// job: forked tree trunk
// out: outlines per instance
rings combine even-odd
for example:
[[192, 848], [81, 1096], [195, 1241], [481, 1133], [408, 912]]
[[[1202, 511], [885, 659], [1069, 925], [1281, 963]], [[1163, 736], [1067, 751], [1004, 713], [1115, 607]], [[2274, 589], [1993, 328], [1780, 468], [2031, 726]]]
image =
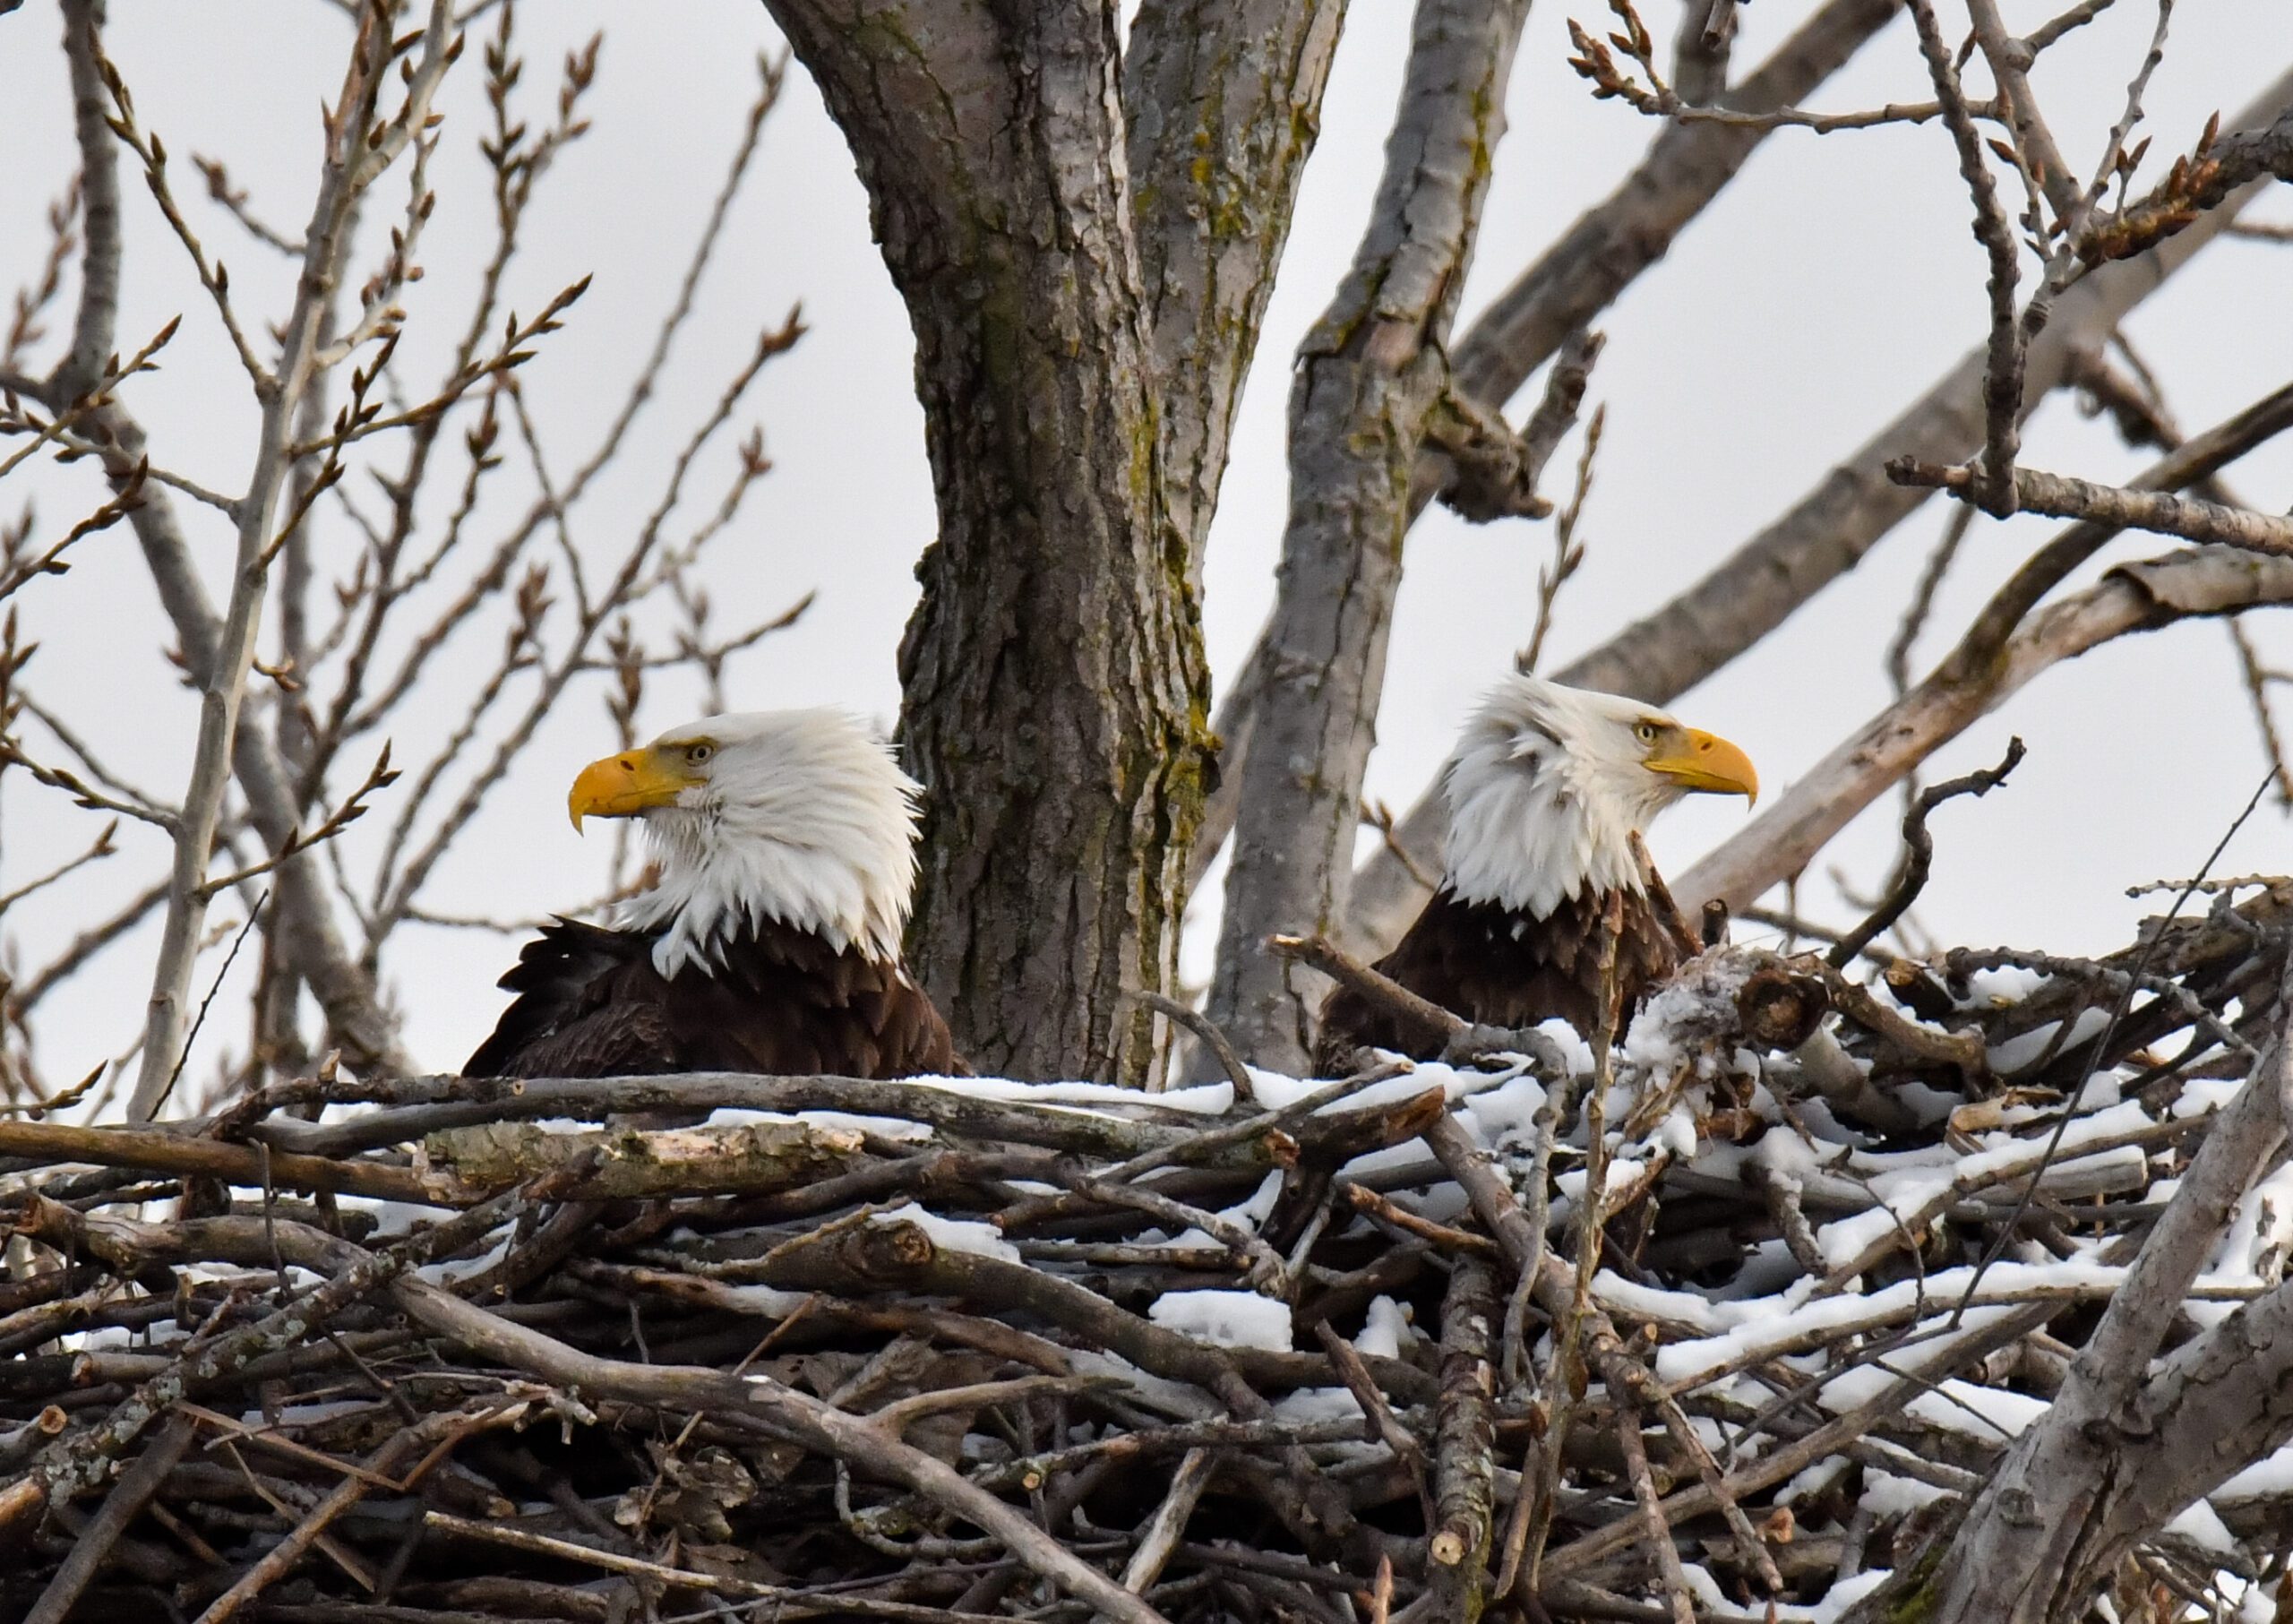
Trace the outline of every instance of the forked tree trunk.
[[[910, 959], [975, 1067], [1009, 1075], [1146, 1083], [1159, 1075], [1161, 1027], [1129, 995], [1169, 987], [1210, 741], [1198, 589], [1199, 553], [1224, 465], [1228, 430], [1287, 228], [1338, 31], [1342, 0], [1148, 0], [1138, 17], [1126, 70], [1114, 4], [1097, 0], [766, 0], [854, 148], [886, 261], [910, 313], [941, 531], [919, 568], [924, 593], [900, 651], [906, 760], [928, 790]], [[1145, 110], [1132, 129], [1124, 93]]]
[[1164, 984], [1174, 947], [1188, 842], [1199, 812], [1207, 681], [1182, 539], [1164, 512], [1140, 275], [1126, 190], [1112, 5], [1058, 0], [996, 6], [771, 0], [771, 8], [849, 138], [872, 198], [876, 230], [917, 337], [916, 376], [941, 528], [918, 569], [924, 592], [900, 650], [906, 763], [928, 787], [911, 961], [975, 1066], [1001, 1074], [1140, 1080], [1151, 1070], [1150, 1019], [1121, 1008], [1127, 992]]

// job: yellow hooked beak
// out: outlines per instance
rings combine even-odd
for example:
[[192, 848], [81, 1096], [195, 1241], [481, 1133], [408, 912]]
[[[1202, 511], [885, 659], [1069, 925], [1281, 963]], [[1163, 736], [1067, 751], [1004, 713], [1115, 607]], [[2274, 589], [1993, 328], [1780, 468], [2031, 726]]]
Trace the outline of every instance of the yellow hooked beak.
[[1648, 769], [1670, 778], [1690, 792], [1739, 794], [1756, 803], [1758, 789], [1757, 775], [1748, 755], [1736, 744], [1699, 729], [1684, 729], [1679, 748], [1671, 753], [1650, 758], [1645, 763]]
[[648, 809], [674, 804], [683, 790], [698, 781], [681, 759], [655, 749], [643, 748], [597, 760], [580, 771], [567, 798], [570, 816], [578, 833], [586, 816], [632, 817]]

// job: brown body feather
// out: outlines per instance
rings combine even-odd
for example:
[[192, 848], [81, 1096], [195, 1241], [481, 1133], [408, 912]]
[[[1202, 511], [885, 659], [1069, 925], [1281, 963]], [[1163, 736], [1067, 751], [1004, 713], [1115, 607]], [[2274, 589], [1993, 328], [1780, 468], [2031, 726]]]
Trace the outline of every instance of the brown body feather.
[[[1516, 1028], [1558, 1017], [1589, 1036], [1596, 1028], [1601, 996], [1602, 917], [1608, 898], [1588, 894], [1568, 898], [1542, 921], [1498, 904], [1463, 901], [1445, 886], [1429, 903], [1400, 943], [1374, 967], [1398, 984], [1472, 1022]], [[1422, 1060], [1439, 1056], [1446, 1037], [1340, 986], [1324, 1001], [1316, 1063], [1322, 1075], [1342, 1075], [1359, 1047], [1374, 1046]], [[1623, 928], [1618, 951], [1618, 987], [1627, 1018], [1651, 989], [1684, 962], [1679, 943], [1646, 895], [1623, 892]]]
[[499, 985], [519, 995], [462, 1070], [470, 1077], [589, 1077], [721, 1070], [777, 1075], [824, 1074], [878, 1079], [959, 1071], [946, 1021], [897, 965], [875, 962], [849, 948], [839, 951], [818, 936], [768, 921], [725, 944], [715, 966], [687, 965], [673, 976], [662, 976], [652, 960], [657, 932], [615, 930], [561, 919], [527, 946]]

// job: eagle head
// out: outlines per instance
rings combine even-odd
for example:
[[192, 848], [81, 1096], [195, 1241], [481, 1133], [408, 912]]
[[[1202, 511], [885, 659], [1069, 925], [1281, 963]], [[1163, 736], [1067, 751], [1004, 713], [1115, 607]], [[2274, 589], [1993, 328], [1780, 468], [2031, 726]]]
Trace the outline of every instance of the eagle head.
[[1563, 686], [1533, 675], [1515, 674], [1496, 685], [1470, 720], [1444, 772], [1444, 788], [1450, 811], [1445, 882], [1464, 901], [1493, 903], [1542, 918], [1585, 889], [1643, 889], [1630, 839], [1658, 813], [1689, 793], [1757, 795], [1756, 773], [1742, 749], [1636, 700]]
[[658, 884], [624, 905], [618, 923], [626, 928], [661, 932], [653, 951], [657, 968], [672, 976], [688, 962], [709, 962], [731, 936], [769, 921], [822, 937], [837, 952], [850, 947], [877, 963], [897, 963], [914, 887], [917, 784], [900, 770], [888, 747], [855, 717], [837, 709], [818, 709], [719, 715], [671, 729], [645, 746], [593, 761], [575, 779], [567, 804], [577, 831], [586, 817], [640, 817], [660, 867]]

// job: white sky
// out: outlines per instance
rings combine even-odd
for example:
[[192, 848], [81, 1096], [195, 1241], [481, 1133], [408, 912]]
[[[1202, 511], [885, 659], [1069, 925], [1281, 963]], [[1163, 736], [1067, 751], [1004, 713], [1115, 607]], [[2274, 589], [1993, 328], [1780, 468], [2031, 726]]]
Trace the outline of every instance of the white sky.
[[[1936, 127], [1771, 137], [1717, 205], [1602, 321], [1610, 340], [1591, 391], [1610, 414], [1584, 527], [1590, 558], [1563, 599], [1548, 665], [1559, 666], [1690, 581], [1803, 492], [1982, 336], [1981, 262], [1945, 133]], [[801, 73], [794, 74], [655, 408], [575, 531], [592, 557], [623, 545], [657, 498], [670, 459], [763, 326], [801, 300], [812, 333], [765, 375], [737, 422], [761, 424], [776, 468], [718, 548], [710, 579], [723, 623], [761, 618], [817, 587], [812, 616], [732, 665], [735, 707], [840, 701], [889, 722], [897, 705], [893, 657], [933, 520], [905, 314], [871, 243], [864, 199], [840, 138]], [[1938, 863], [1919, 917], [1946, 941], [2091, 951], [2122, 942], [2138, 909], [2123, 887], [2192, 870], [2250, 792], [2263, 766], [2224, 631], [2204, 624], [2120, 643], [2048, 675], [1938, 758], [1937, 775], [1994, 760], [2014, 731], [2031, 748], [2008, 790], [1937, 815]], [[564, 50], [607, 28], [590, 133], [543, 184], [511, 288], [520, 313], [587, 272], [595, 288], [522, 376], [560, 468], [586, 452], [652, 341], [776, 31], [753, 0], [645, 7], [556, 0], [519, 16], [529, 118], [546, 119]], [[166, 139], [193, 221], [230, 267], [241, 310], [274, 319], [288, 302], [288, 269], [205, 201], [190, 154], [221, 156], [266, 219], [298, 230], [316, 171], [319, 103], [339, 83], [348, 25], [314, 0], [203, 6], [113, 0], [109, 41], [145, 125]], [[1285, 363], [1341, 273], [1365, 217], [1407, 42], [1402, 0], [1355, 0], [1243, 414], [1207, 563], [1207, 633], [1218, 681], [1230, 678], [1268, 606], [1284, 507]], [[1550, 535], [1543, 526], [1469, 527], [1437, 511], [1413, 531], [1370, 793], [1407, 805], [1440, 760], [1464, 710], [1525, 638]], [[169, 637], [125, 526], [82, 545], [71, 574], [33, 583], [14, 606], [42, 649], [25, 681], [125, 773], [169, 798], [179, 795], [196, 709], [156, 656]], [[1677, 704], [1683, 717], [1739, 739], [1778, 790], [1886, 700], [1882, 653], [1943, 514], [1934, 503], [1757, 650]], [[1655, 129], [1620, 104], [1593, 101], [1564, 64], [1569, 12], [1598, 27], [1598, 6], [1542, 0], [1523, 42], [1465, 318], [1634, 163]], [[130, 392], [161, 464], [227, 491], [245, 479], [254, 408], [209, 306], [131, 168], [123, 352], [183, 313], [165, 372]], [[2186, 429], [2207, 425], [2293, 375], [2287, 250], [2238, 240], [2213, 245], [2130, 324]], [[532, 915], [596, 892], [608, 843], [578, 843], [561, 812], [566, 782], [612, 740], [594, 685], [564, 707], [461, 843], [425, 899], [440, 911]], [[0, 19], [0, 92], [15, 133], [0, 180], [0, 283], [28, 281], [46, 248], [40, 212], [75, 168], [55, 5], [38, 0]], [[440, 102], [448, 120], [403, 357], [415, 379], [434, 374], [488, 249], [491, 210], [475, 144], [486, 127], [477, 39]], [[2231, 113], [2284, 66], [2284, 0], [2185, 3], [2149, 99], [2152, 176], [2217, 108]], [[492, 1024], [513, 941], [483, 933], [404, 930], [384, 962], [417, 1060], [450, 1070]], [[2064, 149], [2082, 168], [2096, 158], [2156, 17], [2149, 0], [2125, 0], [2046, 56], [2036, 82]], [[39, 1056], [52, 1078], [73, 1077], [133, 1041], [157, 933], [147, 930], [42, 1008]], [[1, 926], [21, 972], [162, 870], [160, 837], [127, 827], [119, 856], [14, 909]], [[92, 837], [93, 821], [17, 774], [8, 777], [0, 889], [19, 885]], [[1980, 524], [1921, 649], [1931, 657], [2051, 523]], [[1898, 19], [1815, 101], [1830, 109], [1929, 96], [1907, 21]], [[442, 662], [397, 733], [401, 763], [426, 760], [495, 651], [490, 627]], [[2025, 441], [2030, 466], [2111, 479], [2139, 464], [2064, 400], [2044, 409]], [[37, 540], [51, 539], [99, 499], [89, 472], [40, 468], [0, 488], [0, 520], [38, 496]], [[1741, 823], [1740, 805], [1691, 803], [1653, 831], [1659, 860], [1674, 870]], [[1825, 856], [1868, 887], [1890, 861], [1893, 802], [1863, 817]], [[2293, 497], [2293, 449], [2280, 444], [2235, 471], [2232, 487], [2265, 508]], [[1755, 64], [1814, 0], [1763, 0], [1745, 9], [1739, 64]], [[2223, 870], [2285, 868], [2283, 814], [2272, 806], [2246, 829]], [[696, 472], [683, 524], [698, 523], [722, 490], [736, 432]], [[229, 542], [215, 514], [187, 511], [219, 597]], [[697, 691], [663, 680], [648, 694], [648, 729], [689, 718]], [[245, 1046], [244, 1016], [226, 1000], [195, 1067]], [[488, 541], [526, 506], [508, 478], [480, 517]], [[348, 568], [353, 532], [337, 517], [320, 533], [327, 559]], [[348, 848], [355, 865], [396, 811], [387, 799]], [[2293, 664], [2284, 629], [2256, 616], [2263, 644]], [[2027, 29], [2052, 8], [2021, 0], [2007, 21]], [[1195, 919], [1189, 970], [1198, 980], [1208, 932]], [[459, 463], [433, 493], [441, 520]], [[2123, 543], [2111, 559], [2168, 550]], [[2293, 219], [2293, 193], [2261, 211]]]

